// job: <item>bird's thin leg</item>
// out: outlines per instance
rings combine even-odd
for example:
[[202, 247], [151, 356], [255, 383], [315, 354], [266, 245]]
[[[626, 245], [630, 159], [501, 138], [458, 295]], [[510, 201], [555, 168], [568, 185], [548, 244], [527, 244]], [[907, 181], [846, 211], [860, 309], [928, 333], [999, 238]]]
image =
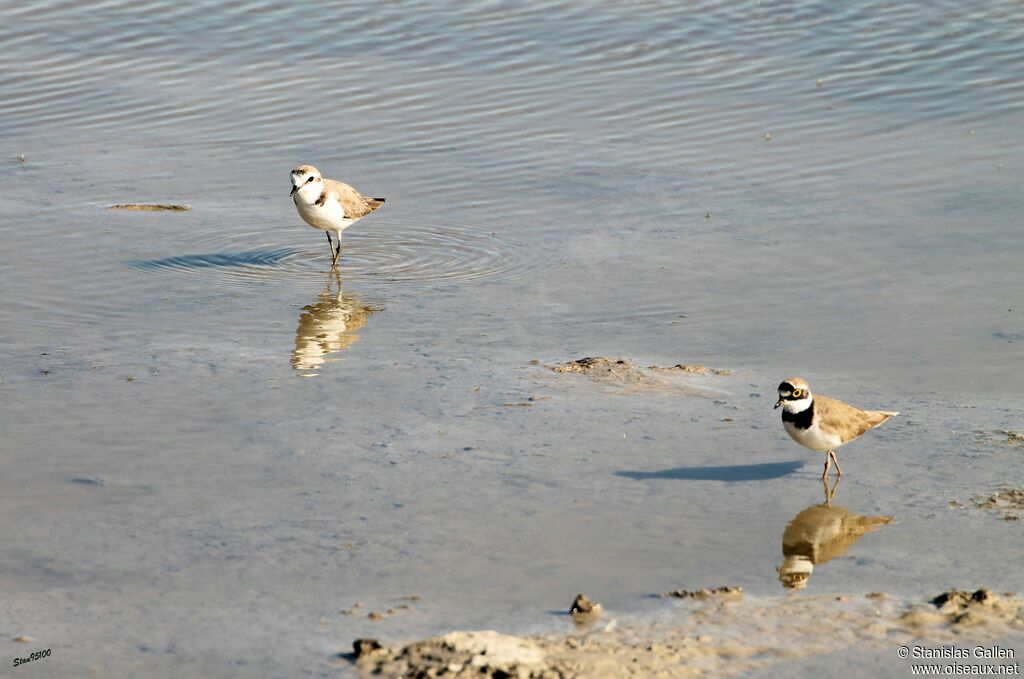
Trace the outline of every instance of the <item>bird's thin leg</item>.
[[[823, 480], [827, 479], [829, 471], [831, 464], [831, 455], [827, 454], [823, 472], [822, 477]], [[828, 452], [831, 453], [831, 451]]]
[[830, 488], [827, 478], [822, 478], [824, 488], [825, 506], [829, 507], [831, 506], [832, 492], [832, 488]]
[[336, 268], [338, 257], [340, 253], [340, 232], [339, 235], [339, 240], [338, 247], [336, 250], [330, 236], [330, 232], [326, 232], [329, 242], [331, 246], [332, 262], [332, 271]]
[[840, 467], [836, 456], [834, 450], [830, 450], [829, 455], [831, 459], [834, 463], [837, 471], [837, 479], [842, 476], [842, 471]]

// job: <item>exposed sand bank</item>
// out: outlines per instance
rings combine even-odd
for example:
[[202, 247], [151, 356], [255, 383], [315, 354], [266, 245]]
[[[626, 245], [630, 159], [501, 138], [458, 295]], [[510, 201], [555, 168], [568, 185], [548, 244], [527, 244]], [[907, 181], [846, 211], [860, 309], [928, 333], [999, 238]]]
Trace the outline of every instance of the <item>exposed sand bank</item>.
[[902, 666], [896, 649], [915, 640], [934, 645], [974, 643], [1024, 635], [1021, 600], [1012, 595], [997, 595], [983, 588], [974, 592], [950, 590], [927, 602], [899, 602], [879, 592], [865, 595], [769, 598], [741, 598], [736, 587], [686, 592], [688, 601], [652, 620], [614, 618], [581, 632], [527, 636], [503, 635], [493, 631], [458, 632], [394, 647], [382, 647], [374, 640], [359, 639], [351, 656], [362, 676], [399, 677], [520, 677], [543, 678], [644, 676], [673, 677], [735, 676], [804, 658], [853, 648], [891, 653], [894, 668]]

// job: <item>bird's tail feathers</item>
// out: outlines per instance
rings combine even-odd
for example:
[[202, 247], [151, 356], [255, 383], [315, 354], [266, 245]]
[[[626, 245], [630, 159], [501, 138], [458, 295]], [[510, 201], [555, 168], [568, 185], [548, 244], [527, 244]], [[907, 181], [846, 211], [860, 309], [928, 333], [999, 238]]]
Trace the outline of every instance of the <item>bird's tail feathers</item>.
[[893, 417], [899, 415], [899, 411], [873, 411], [871, 412], [873, 423], [872, 421], [872, 426], [878, 426], [884, 423]]

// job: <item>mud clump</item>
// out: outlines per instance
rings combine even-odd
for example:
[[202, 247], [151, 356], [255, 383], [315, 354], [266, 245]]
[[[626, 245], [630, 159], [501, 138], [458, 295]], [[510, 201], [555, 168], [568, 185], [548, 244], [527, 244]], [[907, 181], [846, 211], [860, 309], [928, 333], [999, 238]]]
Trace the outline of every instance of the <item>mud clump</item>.
[[1009, 488], [1004, 488], [987, 496], [982, 495], [971, 498], [977, 508], [1004, 512], [1003, 520], [1019, 520], [1019, 515], [1012, 512], [1024, 510], [1024, 488], [1013, 489]]
[[663, 598], [669, 598], [690, 599], [704, 601], [714, 600], [723, 601], [737, 601], [741, 599], [743, 594], [743, 589], [739, 586], [724, 586], [713, 589], [704, 588], [696, 590], [690, 590], [680, 589], [663, 592], [659, 596]]
[[372, 652], [382, 649], [382, 645], [376, 639], [366, 638], [355, 639], [353, 643], [353, 657], [357, 659]]
[[397, 649], [374, 649], [357, 657], [357, 667], [362, 675], [387, 678], [444, 676], [449, 677], [528, 678], [553, 679], [559, 675], [545, 665], [545, 654], [540, 645], [529, 639], [499, 634], [493, 631], [454, 632], [442, 637], [416, 642]]
[[998, 626], [1016, 623], [1021, 607], [1021, 601], [1009, 595], [1000, 596], [985, 587], [974, 591], [960, 590], [951, 590], [934, 597], [930, 602], [937, 611], [919, 610], [909, 612], [903, 616], [902, 621], [910, 627], [918, 628], [926, 626], [947, 625], [953, 629], [980, 626]]
[[550, 367], [552, 371], [562, 373], [577, 373], [600, 379], [609, 379], [624, 382], [642, 383], [649, 379], [641, 369], [624, 359], [620, 359], [600, 357], [588, 357]]

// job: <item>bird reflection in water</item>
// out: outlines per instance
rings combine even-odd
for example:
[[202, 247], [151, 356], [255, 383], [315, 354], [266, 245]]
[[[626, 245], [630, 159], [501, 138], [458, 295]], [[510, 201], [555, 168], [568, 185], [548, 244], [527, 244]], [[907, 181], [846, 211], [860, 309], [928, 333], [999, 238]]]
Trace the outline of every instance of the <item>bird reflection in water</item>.
[[317, 370], [326, 362], [333, 360], [330, 355], [346, 349], [358, 340], [357, 331], [365, 325], [368, 319], [377, 309], [361, 304], [355, 295], [343, 293], [340, 275], [336, 272], [328, 275], [323, 292], [319, 296], [318, 301], [303, 308], [296, 331], [295, 348], [292, 354], [292, 366], [304, 376], [315, 376]]
[[891, 522], [892, 516], [858, 516], [844, 508], [831, 505], [838, 481], [831, 487], [824, 479], [825, 503], [806, 508], [797, 514], [788, 524], [783, 534], [782, 547], [784, 562], [777, 570], [781, 584], [787, 589], [798, 590], [806, 588], [814, 568], [842, 555], [865, 534]]

